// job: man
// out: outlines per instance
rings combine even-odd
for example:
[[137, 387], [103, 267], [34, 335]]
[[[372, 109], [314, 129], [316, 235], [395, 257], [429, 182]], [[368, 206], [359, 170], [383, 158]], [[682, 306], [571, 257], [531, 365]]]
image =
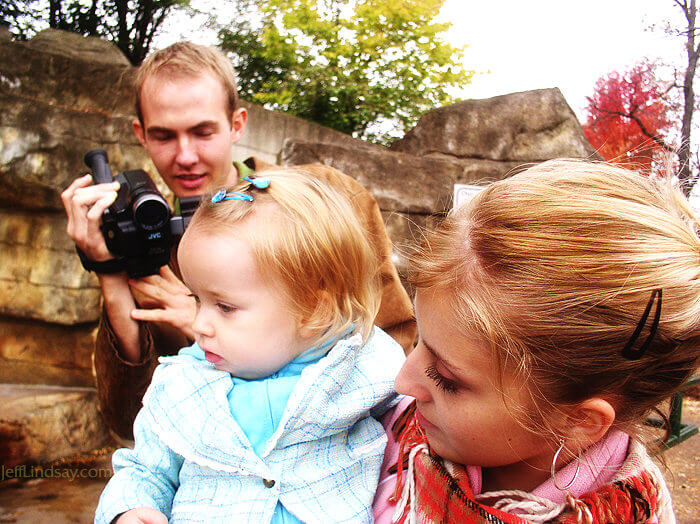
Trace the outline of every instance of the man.
[[[159, 274], [131, 281], [124, 272], [109, 273], [109, 261], [115, 257], [108, 251], [99, 227], [102, 213], [115, 200], [118, 183], [92, 185], [91, 177], [87, 175], [77, 180], [61, 194], [68, 218], [67, 232], [96, 270], [104, 299], [104, 311], [97, 335], [95, 361], [99, 401], [105, 421], [120, 437], [131, 438], [133, 422], [159, 356], [174, 354], [194, 338], [191, 326], [196, 304], [179, 278], [174, 258]], [[242, 176], [272, 167], [252, 157], [243, 163], [232, 160], [232, 147], [243, 135], [247, 121], [247, 109], [239, 107], [234, 72], [229, 60], [218, 49], [182, 42], [151, 54], [136, 72], [135, 89], [137, 118], [133, 123], [134, 132], [149, 154], [161, 176], [177, 198], [204, 195], [218, 187], [233, 184]], [[380, 311], [375, 322], [392, 336], [407, 350], [411, 347], [416, 331], [411, 304], [391, 260], [391, 248], [377, 204], [368, 192], [354, 180], [327, 166], [311, 165], [304, 167], [347, 193], [381, 263], [381, 276], [384, 287]]]

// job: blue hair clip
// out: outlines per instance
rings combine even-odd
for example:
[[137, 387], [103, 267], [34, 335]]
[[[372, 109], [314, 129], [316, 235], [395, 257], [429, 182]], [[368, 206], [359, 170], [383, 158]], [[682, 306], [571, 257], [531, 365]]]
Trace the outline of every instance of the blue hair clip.
[[252, 201], [254, 200], [252, 196], [236, 192], [231, 192], [227, 193], [225, 189], [221, 189], [214, 194], [211, 199], [211, 203], [218, 203], [222, 201], [235, 200], [248, 201]]
[[270, 184], [269, 178], [261, 177], [252, 177], [246, 176], [241, 179], [248, 182], [258, 189], [266, 189]]

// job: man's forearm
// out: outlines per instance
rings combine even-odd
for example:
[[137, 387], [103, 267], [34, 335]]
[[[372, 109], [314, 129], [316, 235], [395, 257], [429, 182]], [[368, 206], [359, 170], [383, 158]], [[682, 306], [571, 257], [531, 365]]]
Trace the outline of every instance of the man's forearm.
[[142, 359], [139, 332], [139, 323], [131, 318], [131, 311], [137, 306], [131, 293], [126, 275], [122, 274], [102, 274], [98, 276], [104, 299], [104, 308], [108, 319], [118, 343], [118, 352], [121, 358], [132, 363], [137, 363]]

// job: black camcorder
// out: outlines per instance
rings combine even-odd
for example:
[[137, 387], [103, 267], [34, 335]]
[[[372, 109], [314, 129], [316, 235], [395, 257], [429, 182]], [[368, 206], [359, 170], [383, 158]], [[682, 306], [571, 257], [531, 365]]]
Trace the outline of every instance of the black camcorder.
[[119, 259], [110, 262], [110, 270], [100, 271], [98, 263], [87, 264], [84, 255], [78, 252], [85, 267], [99, 272], [114, 272], [125, 269], [130, 278], [139, 278], [158, 273], [160, 268], [168, 263], [172, 249], [184, 232], [200, 201], [199, 197], [180, 198], [180, 216], [173, 216], [168, 203], [145, 171], [141, 170], [125, 171], [113, 178], [106, 152], [98, 148], [87, 153], [84, 158], [86, 165], [91, 169], [93, 179], [96, 184], [118, 181], [120, 185], [116, 200], [103, 214], [101, 228], [107, 247]]

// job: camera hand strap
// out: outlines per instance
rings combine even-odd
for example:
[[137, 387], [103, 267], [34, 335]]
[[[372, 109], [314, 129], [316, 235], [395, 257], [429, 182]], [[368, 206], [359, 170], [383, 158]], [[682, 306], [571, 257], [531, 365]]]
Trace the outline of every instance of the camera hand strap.
[[94, 272], [100, 274], [111, 274], [118, 273], [125, 270], [124, 258], [117, 258], [99, 262], [94, 261], [90, 259], [76, 245], [76, 250], [81, 262], [81, 263], [85, 270]]

